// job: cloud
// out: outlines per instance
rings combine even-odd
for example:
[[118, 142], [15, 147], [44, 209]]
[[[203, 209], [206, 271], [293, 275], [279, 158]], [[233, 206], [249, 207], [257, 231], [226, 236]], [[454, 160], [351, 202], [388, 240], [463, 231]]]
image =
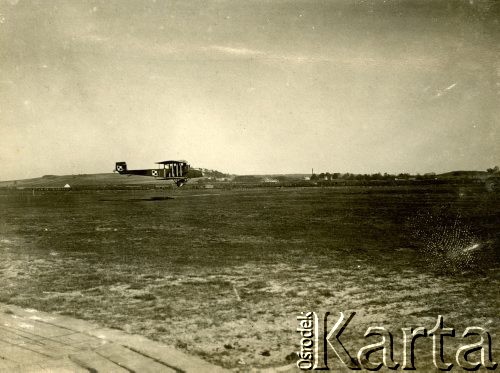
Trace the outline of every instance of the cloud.
[[216, 52], [224, 56], [231, 58], [250, 58], [259, 60], [269, 63], [287, 63], [299, 65], [325, 63], [330, 63], [357, 68], [401, 68], [410, 67], [416, 69], [423, 69], [434, 68], [441, 65], [441, 61], [437, 58], [433, 56], [411, 55], [402, 55], [389, 58], [382, 55], [354, 54], [347, 50], [340, 49], [335, 53], [316, 53], [306, 54], [286, 51], [282, 53], [278, 51], [272, 50], [267, 51], [239, 46], [239, 47], [224, 45], [213, 45], [192, 50], [192, 52]]
[[242, 47], [238, 47], [219, 45], [212, 45], [208, 47], [202, 47], [200, 51], [209, 52], [214, 51], [229, 57], [257, 58], [265, 60], [285, 61], [295, 63], [300, 63], [315, 62], [326, 61], [327, 59], [323, 57], [284, 53], [277, 53], [273, 51], [266, 51]]
[[237, 47], [223, 46], [217, 45], [213, 45], [208, 47], [202, 48], [204, 50], [220, 52], [221, 53], [232, 56], [240, 56], [247, 57], [264, 55], [265, 53], [261, 51], [247, 48]]

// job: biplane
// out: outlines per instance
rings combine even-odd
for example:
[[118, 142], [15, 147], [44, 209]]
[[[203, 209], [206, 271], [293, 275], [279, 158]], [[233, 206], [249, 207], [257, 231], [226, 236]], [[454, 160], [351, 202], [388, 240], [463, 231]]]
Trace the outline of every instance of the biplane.
[[115, 171], [120, 174], [133, 175], [155, 177], [155, 178], [165, 180], [174, 180], [177, 186], [180, 187], [190, 179], [188, 178], [202, 177], [203, 175], [200, 170], [192, 169], [187, 161], [179, 160], [170, 160], [166, 161], [156, 162], [159, 168], [128, 170], [126, 162], [115, 162]]

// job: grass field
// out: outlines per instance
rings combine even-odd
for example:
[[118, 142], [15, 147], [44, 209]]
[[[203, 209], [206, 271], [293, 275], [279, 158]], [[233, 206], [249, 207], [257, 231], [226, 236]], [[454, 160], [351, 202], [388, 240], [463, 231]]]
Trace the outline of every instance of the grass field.
[[[457, 187], [407, 187], [296, 188], [269, 188], [246, 190], [210, 190], [62, 192], [0, 191], [0, 276], [3, 285], [0, 291], [0, 301], [43, 310], [63, 313], [159, 340], [227, 367], [245, 369], [252, 366], [279, 366], [292, 363], [299, 344], [296, 317], [301, 311], [333, 312], [357, 311], [351, 330], [345, 334], [346, 345], [359, 347], [368, 344], [361, 336], [368, 326], [384, 325], [399, 338], [398, 328], [406, 326], [434, 327], [438, 313], [444, 316], [446, 325], [455, 327], [459, 336], [466, 326], [483, 326], [491, 332], [497, 360], [499, 341], [499, 251], [500, 199], [498, 194]], [[417, 348], [417, 366], [429, 367], [430, 344], [425, 340]], [[463, 249], [475, 244], [482, 245], [464, 255]], [[396, 346], [396, 359], [400, 358], [401, 347]], [[446, 353], [453, 357], [453, 348]]]

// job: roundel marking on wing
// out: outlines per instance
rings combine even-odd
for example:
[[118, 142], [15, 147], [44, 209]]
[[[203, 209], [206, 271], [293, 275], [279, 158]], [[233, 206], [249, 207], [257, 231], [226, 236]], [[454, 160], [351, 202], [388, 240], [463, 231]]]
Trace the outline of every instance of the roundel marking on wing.
[[156, 170], [152, 170], [152, 175], [154, 176], [158, 176], [158, 171]]

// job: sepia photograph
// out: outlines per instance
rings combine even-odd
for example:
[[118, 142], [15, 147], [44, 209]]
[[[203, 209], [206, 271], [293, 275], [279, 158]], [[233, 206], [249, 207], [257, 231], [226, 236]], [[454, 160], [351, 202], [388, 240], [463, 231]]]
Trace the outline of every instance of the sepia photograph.
[[500, 1], [496, 0], [0, 0], [0, 372], [138, 372], [169, 372], [298, 373], [304, 371], [486, 372], [499, 370], [500, 355]]

